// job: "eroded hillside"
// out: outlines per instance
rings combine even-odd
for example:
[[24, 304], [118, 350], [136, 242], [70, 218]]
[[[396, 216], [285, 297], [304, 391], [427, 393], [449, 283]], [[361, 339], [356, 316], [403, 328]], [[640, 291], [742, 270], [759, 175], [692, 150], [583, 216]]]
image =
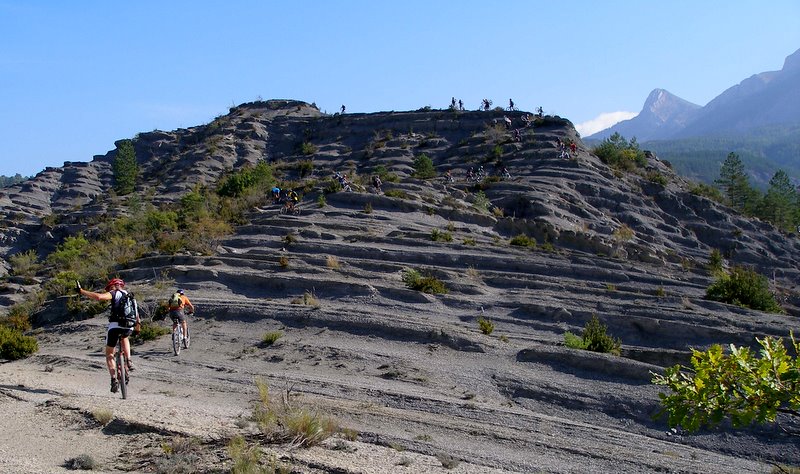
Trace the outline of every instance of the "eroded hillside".
[[[689, 349], [715, 343], [753, 345], [755, 336], [785, 336], [796, 323], [799, 243], [765, 224], [743, 219], [718, 204], [689, 192], [689, 185], [653, 155], [639, 173], [617, 173], [584, 148], [568, 120], [547, 116], [526, 127], [521, 112], [420, 111], [327, 116], [301, 102], [273, 101], [242, 105], [207, 125], [185, 130], [144, 133], [133, 140], [143, 175], [137, 191], [155, 203], [173, 201], [197, 184], [213, 184], [227, 170], [267, 159], [286, 180], [319, 180], [303, 198], [298, 216], [280, 214], [278, 206], [264, 202], [209, 255], [183, 253], [142, 257], [119, 272], [141, 294], [156, 295], [156, 276], [166, 276], [188, 292], [199, 307], [195, 346], [177, 359], [166, 353], [164, 339], [137, 348], [141, 368], [136, 374], [148, 389], [143, 404], [179, 403], [180, 394], [162, 393], [179, 367], [210, 405], [225, 406], [224, 415], [213, 415], [215, 430], [202, 439], [211, 446], [243, 429], [229, 413], [247, 410], [249, 394], [254, 376], [288, 387], [332, 412], [360, 433], [358, 442], [426, 455], [447, 452], [464, 461], [463, 472], [656, 472], [766, 472], [766, 461], [800, 463], [796, 438], [770, 430], [713, 430], [694, 435], [668, 430], [663, 420], [651, 419], [658, 408], [657, 388], [649, 383], [652, 371], [688, 360]], [[69, 163], [6, 191], [0, 201], [5, 217], [4, 252], [52, 248], [65, 236], [126, 209], [107, 195], [112, 183], [111, 153], [86, 164]], [[57, 366], [64, 374], [106, 382], [93, 353], [73, 332], [87, 338], [103, 321], [66, 322], [63, 301], [55, 301], [38, 318], [44, 325], [41, 351], [29, 360], [4, 366]], [[729, 264], [750, 264], [769, 277], [788, 314], [765, 314], [703, 299], [712, 278], [705, 267], [712, 248], [722, 251]], [[578, 333], [594, 314], [622, 341], [622, 357], [566, 349], [564, 332]], [[380, 166], [399, 177], [378, 193], [366, 183], [350, 192], [325, 193], [325, 180], [338, 170], [358, 181]], [[447, 294], [429, 295], [407, 288], [401, 277], [410, 268], [435, 277], [447, 287]], [[53, 388], [49, 377], [30, 377], [25, 384], [45, 386], [63, 406], [65, 397], [87, 397], [106, 388]], [[203, 437], [202, 427], [179, 427], [144, 409], [137, 415], [143, 424]], [[294, 460], [314, 472], [375, 472], [332, 461], [305, 461]], [[427, 180], [411, 178], [413, 160], [423, 153], [431, 158], [440, 177]], [[507, 167], [511, 179], [488, 179], [479, 186], [465, 179], [468, 169], [482, 166], [491, 177]], [[24, 298], [27, 285], [8, 283], [5, 304]], [[264, 331], [282, 330], [281, 343], [267, 348], [259, 343]], [[537, 239], [536, 248], [510, 245], [510, 239], [521, 234]], [[491, 336], [479, 331], [478, 317], [496, 324]], [[577, 152], [564, 157], [558, 142], [575, 142]], [[302, 177], [300, 162], [312, 161], [313, 173]], [[647, 178], [655, 173], [666, 178], [666, 186]], [[504, 114], [513, 120], [511, 130], [503, 126]], [[454, 183], [441, 178], [450, 169]], [[85, 410], [91, 401], [75, 402]]]

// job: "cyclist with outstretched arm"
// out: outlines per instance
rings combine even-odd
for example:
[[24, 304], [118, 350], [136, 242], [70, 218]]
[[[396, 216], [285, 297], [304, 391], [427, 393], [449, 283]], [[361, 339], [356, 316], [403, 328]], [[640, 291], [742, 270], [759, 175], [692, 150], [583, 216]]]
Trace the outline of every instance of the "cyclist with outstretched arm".
[[[111, 309], [106, 339], [105, 352], [107, 367], [111, 377], [111, 392], [117, 393], [119, 387], [119, 383], [116, 377], [116, 364], [114, 359], [117, 343], [121, 341], [124, 355], [129, 371], [133, 372], [134, 368], [131, 359], [129, 337], [134, 332], [134, 327], [125, 327], [120, 325], [118, 308], [128, 297], [128, 292], [124, 289], [125, 285], [124, 281], [118, 278], [114, 278], [107, 283], [104, 292], [98, 293], [82, 289], [80, 283], [76, 281], [76, 288], [81, 296], [85, 296], [98, 301], [111, 301]], [[134, 303], [136, 324], [140, 323], [138, 309]]]

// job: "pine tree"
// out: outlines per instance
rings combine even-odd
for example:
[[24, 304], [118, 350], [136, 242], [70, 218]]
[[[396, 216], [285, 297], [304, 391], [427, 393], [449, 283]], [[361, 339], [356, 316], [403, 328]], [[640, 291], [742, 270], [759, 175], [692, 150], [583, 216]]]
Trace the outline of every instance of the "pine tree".
[[114, 184], [115, 191], [120, 195], [124, 195], [129, 194], [134, 191], [139, 172], [139, 170], [132, 142], [129, 140], [123, 140], [117, 144], [117, 154], [113, 162]]
[[747, 175], [744, 169], [744, 165], [739, 157], [736, 153], [730, 152], [720, 168], [720, 177], [714, 182], [722, 191], [728, 200], [731, 206], [741, 212], [746, 212], [752, 210], [754, 193], [749, 183]]
[[762, 201], [761, 210], [758, 215], [778, 227], [785, 230], [793, 230], [797, 211], [796, 209], [798, 197], [797, 193], [788, 175], [782, 170], [778, 170], [769, 182], [769, 188]]

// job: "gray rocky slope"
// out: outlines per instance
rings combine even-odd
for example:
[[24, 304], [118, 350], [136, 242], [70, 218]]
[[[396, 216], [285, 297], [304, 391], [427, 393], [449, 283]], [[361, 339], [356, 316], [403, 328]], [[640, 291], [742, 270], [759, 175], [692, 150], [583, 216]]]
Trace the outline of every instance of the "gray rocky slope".
[[[358, 442], [428, 455], [446, 452], [464, 461], [463, 472], [769, 472], [771, 462], [800, 463], [797, 439], [773, 427], [736, 430], [729, 427], [692, 434], [669, 430], [664, 421], [651, 418], [658, 410], [658, 388], [650, 384], [651, 371], [688, 360], [689, 350], [714, 343], [751, 345], [764, 334], [785, 337], [797, 326], [799, 241], [689, 192], [688, 184], [652, 155], [643, 174], [617, 174], [584, 148], [568, 120], [547, 116], [531, 127], [522, 127], [521, 112], [506, 112], [520, 130], [521, 141], [510, 140], [511, 133], [493, 125], [505, 112], [418, 111], [326, 116], [302, 101], [270, 101], [242, 105], [207, 125], [179, 131], [142, 133], [133, 140], [143, 175], [138, 192], [156, 203], [175, 200], [196, 184], [213, 184], [225, 170], [267, 159], [288, 179], [299, 179], [298, 162], [313, 159], [313, 178], [326, 179], [335, 171], [367, 176], [379, 164], [402, 178], [383, 189], [404, 191], [408, 198], [386, 196], [366, 187], [326, 195], [326, 206], [316, 205], [322, 183], [304, 197], [300, 216], [282, 216], [276, 206], [261, 205], [210, 255], [152, 255], [137, 260], [119, 273], [143, 295], [153, 294], [154, 275], [165, 275], [187, 290], [199, 307], [195, 347], [179, 357], [199, 389], [218, 404], [238, 402], [227, 394], [252, 392], [252, 378], [259, 376], [316, 401], [360, 433]], [[112, 154], [45, 170], [30, 181], [6, 190], [0, 198], [4, 221], [2, 248], [6, 255], [33, 247], [45, 253], [67, 234], [91, 229], [91, 222], [122, 211], [110, 195]], [[767, 276], [788, 313], [769, 315], [703, 299], [712, 278], [704, 268], [712, 248], [720, 249], [730, 264], [748, 264]], [[41, 353], [20, 364], [63, 365], [100, 371], [87, 347], [63, 345], [68, 333], [99, 329], [80, 322], [64, 322], [63, 302], [55, 302], [39, 316], [43, 338]], [[623, 344], [621, 357], [565, 349], [564, 332], [579, 333], [594, 313]], [[484, 192], [497, 212], [476, 207], [475, 186], [463, 180], [467, 168], [482, 166], [497, 175], [497, 148], [513, 178], [489, 183]], [[154, 344], [139, 348], [142, 381], [164, 381], [176, 363]], [[408, 267], [439, 278], [450, 289], [446, 295], [432, 296], [407, 289], [400, 278]], [[423, 152], [432, 158], [439, 173], [452, 169], [456, 183], [410, 178], [412, 160]], [[300, 459], [309, 472], [383, 472]], [[278, 345], [266, 348], [259, 344], [262, 333], [278, 327], [286, 334]], [[537, 238], [538, 250], [511, 246], [508, 239], [521, 233]], [[24, 298], [24, 284], [6, 284], [5, 305]], [[578, 154], [565, 158], [558, 152], [557, 140], [576, 140]], [[478, 316], [495, 322], [491, 336], [478, 331]], [[431, 241], [432, 231], [451, 232], [452, 242]], [[648, 172], [668, 177], [666, 187], [645, 179]], [[319, 305], [298, 304], [305, 292], [314, 295]], [[302, 154], [302, 143], [314, 144], [314, 154]], [[634, 231], [630, 240], [619, 236], [625, 225]], [[230, 419], [225, 437], [239, 426]]]

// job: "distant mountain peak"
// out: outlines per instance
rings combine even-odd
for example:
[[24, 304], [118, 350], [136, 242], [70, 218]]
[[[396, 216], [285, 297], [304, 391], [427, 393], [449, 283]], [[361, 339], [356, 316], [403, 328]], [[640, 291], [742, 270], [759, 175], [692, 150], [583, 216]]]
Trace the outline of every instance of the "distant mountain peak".
[[655, 88], [648, 96], [641, 111], [636, 117], [619, 123], [610, 128], [588, 137], [594, 139], [601, 139], [607, 137], [616, 132], [628, 138], [636, 137], [640, 141], [644, 141], [672, 133], [683, 128], [688, 121], [692, 119], [694, 115], [702, 107], [676, 96], [665, 89]]
[[687, 114], [689, 114], [693, 111], [701, 108], [701, 106], [692, 103], [672, 94], [668, 90], [657, 88], [650, 93], [644, 105], [640, 115], [650, 114], [659, 122], [664, 123], [677, 120], [684, 123]]
[[792, 71], [800, 69], [800, 48], [797, 51], [790, 55], [786, 57], [782, 70], [783, 71]]

